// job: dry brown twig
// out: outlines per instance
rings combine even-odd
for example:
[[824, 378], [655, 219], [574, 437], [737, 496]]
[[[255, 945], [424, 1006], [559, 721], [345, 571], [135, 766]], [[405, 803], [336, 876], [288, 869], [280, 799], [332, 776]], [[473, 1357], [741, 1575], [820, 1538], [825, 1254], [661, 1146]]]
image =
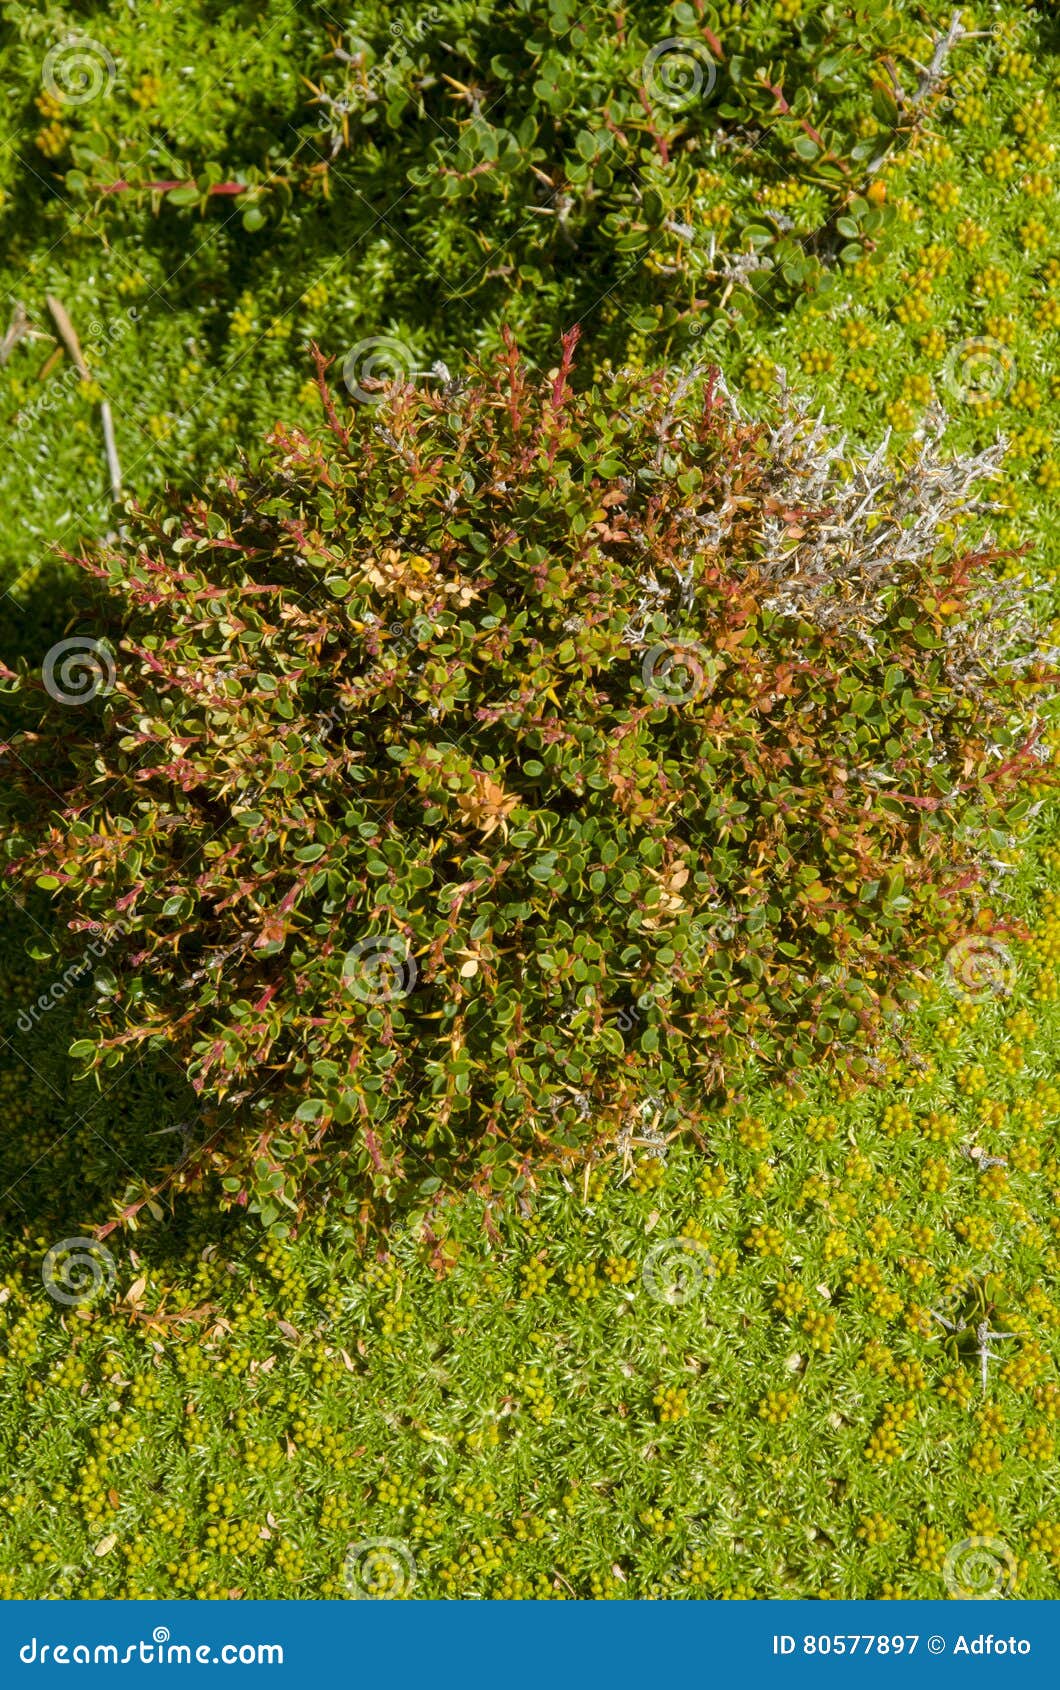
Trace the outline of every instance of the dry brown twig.
[[31, 338], [42, 338], [40, 331], [33, 329], [30, 319], [21, 302], [16, 299], [10, 324], [0, 343], [0, 367], [4, 367], [14, 348], [21, 340]]
[[[79, 340], [70, 317], [62, 303], [55, 296], [47, 295], [46, 302], [66, 351], [81, 379], [86, 382], [91, 379], [91, 373], [85, 360]], [[122, 493], [121, 473], [110, 407], [106, 398], [100, 398], [100, 411], [112, 498], [116, 501], [120, 500]]]

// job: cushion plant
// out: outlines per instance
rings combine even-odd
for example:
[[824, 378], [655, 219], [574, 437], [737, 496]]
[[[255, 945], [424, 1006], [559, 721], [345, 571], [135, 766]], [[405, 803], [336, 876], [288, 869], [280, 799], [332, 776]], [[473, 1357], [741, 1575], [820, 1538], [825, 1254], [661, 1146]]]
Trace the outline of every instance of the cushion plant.
[[203, 499], [143, 514], [111, 549], [78, 560], [98, 586], [95, 624], [21, 682], [41, 704], [17, 748], [27, 816], [12, 872], [51, 891], [68, 925], [113, 934], [94, 1033], [74, 1050], [100, 1072], [161, 1043], [187, 1067], [207, 1111], [208, 1141], [179, 1177], [219, 1169], [227, 1192], [281, 1231], [297, 1211], [309, 1172], [340, 1156], [385, 1200], [468, 1177], [491, 1189], [527, 1179], [539, 1160], [619, 1137], [638, 1122], [696, 1131], [746, 1059], [782, 1072], [828, 1057], [863, 1074], [872, 1038], [944, 944], [967, 928], [980, 858], [1003, 843], [1027, 800], [1017, 789], [1035, 760], [1033, 630], [1011, 609], [978, 530], [975, 489], [993, 460], [944, 461], [928, 437], [902, 463], [849, 453], [785, 396], [771, 424], [745, 421], [715, 370], [627, 376], [576, 392], [573, 332], [548, 376], [533, 373], [514, 347], [466, 388], [445, 380], [366, 391], [340, 411], [318, 359], [326, 428], [277, 428], [264, 469], [220, 478]]

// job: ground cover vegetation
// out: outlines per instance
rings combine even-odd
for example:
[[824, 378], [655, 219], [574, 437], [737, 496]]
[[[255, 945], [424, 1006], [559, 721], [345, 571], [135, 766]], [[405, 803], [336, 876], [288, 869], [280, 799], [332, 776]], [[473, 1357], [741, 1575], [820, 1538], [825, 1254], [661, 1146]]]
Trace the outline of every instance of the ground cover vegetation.
[[[423, 597], [461, 584], [441, 544], [384, 556], [383, 475], [438, 542], [440, 514], [398, 466], [406, 437], [453, 462], [468, 411], [503, 423], [475, 383], [494, 378], [506, 322], [529, 365], [516, 376], [566, 479], [562, 501], [537, 474], [536, 501], [563, 520], [645, 533], [651, 494], [588, 509], [587, 489], [621, 491], [603, 437], [579, 457], [570, 419], [627, 412], [623, 443], [648, 468], [664, 434], [690, 454], [673, 471], [705, 477], [730, 420], [693, 448], [680, 417], [700, 419], [710, 367], [773, 441], [786, 411], [777, 371], [826, 413], [836, 468], [883, 448], [891, 491], [926, 452], [933, 407], [946, 411], [940, 453], [998, 454], [982, 510], [916, 561], [921, 643], [895, 600], [872, 622], [912, 668], [934, 727], [945, 629], [989, 629], [996, 650], [1044, 652], [1043, 669], [989, 664], [967, 720], [954, 701], [940, 743], [955, 758], [1006, 765], [1029, 740], [1014, 724], [1043, 711], [1055, 532], [1056, 24], [1028, 5], [951, 15], [910, 6], [849, 12], [785, 5], [641, 10], [582, 39], [573, 13], [453, 8], [345, 25], [313, 5], [257, 19], [237, 7], [155, 8], [146, 33], [121, 8], [5, 8], [7, 283], [29, 326], [6, 351], [7, 666], [38, 672], [61, 639], [93, 639], [116, 666], [105, 696], [47, 714], [32, 687], [8, 698], [13, 734], [45, 734], [58, 817], [91, 718], [106, 810], [81, 892], [84, 949], [72, 953], [56, 921], [74, 854], [56, 832], [43, 886], [7, 892], [4, 1194], [4, 1588], [8, 1594], [937, 1595], [976, 1587], [1054, 1595], [1060, 1552], [1055, 1496], [1056, 914], [1046, 722], [1011, 802], [987, 782], [997, 832], [965, 903], [928, 908], [924, 857], [969, 867], [980, 779], [960, 811], [876, 807], [881, 833], [917, 866], [880, 901], [906, 923], [923, 1004], [890, 1025], [866, 1083], [839, 1065], [770, 1081], [762, 1016], [737, 1027], [753, 1060], [729, 1068], [687, 1147], [658, 1101], [584, 1157], [492, 1200], [425, 1191], [369, 1229], [356, 1158], [193, 1176], [216, 1125], [180, 1040], [146, 1041], [120, 1069], [85, 1067], [126, 1021], [127, 954], [140, 917], [113, 904], [137, 869], [108, 839], [140, 812], [118, 755], [140, 712], [193, 711], [201, 677], [157, 633], [191, 637], [191, 602], [134, 606], [135, 636], [166, 662], [132, 678], [80, 573], [50, 552], [108, 557], [106, 597], [135, 596], [138, 538], [213, 592], [267, 580], [301, 612], [275, 540], [294, 493], [326, 534], [354, 488], [374, 558], [351, 592], [320, 597], [321, 652], [350, 654], [357, 619], [357, 688], [384, 686], [372, 742], [409, 753], [397, 694], [439, 703], [463, 730], [486, 696], [469, 663], [477, 617], [518, 618], [511, 579], [475, 581], [424, 629]], [[522, 743], [513, 779], [497, 722], [437, 771], [419, 748], [425, 799], [387, 883], [445, 816], [486, 872], [520, 849], [518, 908], [548, 889], [516, 834], [555, 809], [556, 751]], [[609, 639], [643, 619], [611, 708], [645, 716], [663, 765], [720, 704], [751, 725], [731, 658], [697, 698], [687, 612], [616, 595]], [[265, 687], [209, 692], [234, 779], [238, 721], [315, 723], [300, 781], [336, 834], [333, 762], [355, 752], [357, 713], [282, 673], [281, 639]], [[680, 975], [688, 888], [659, 812], [659, 783], [633, 775], [617, 842], [638, 841], [637, 942], [653, 983]], [[549, 1083], [584, 1091], [585, 1071], [659, 1066], [650, 1033], [673, 1018], [571, 953], [613, 1013], [592, 1064], [570, 1074], [569, 1003], [551, 1003], [528, 1034]], [[140, 1020], [204, 965], [178, 875]], [[844, 924], [877, 946], [885, 931], [836, 880], [828, 926], [786, 958], [813, 999]], [[97, 409], [111, 401], [126, 484], [149, 508], [172, 481], [169, 533], [109, 508]], [[504, 995], [504, 961], [484, 954], [469, 911], [444, 1013]], [[198, 1012], [247, 1001], [239, 956], [191, 982]], [[269, 574], [217, 556], [234, 520], [270, 528]], [[65, 302], [93, 369], [71, 381], [45, 295]], [[901, 708], [870, 652], [843, 649], [845, 667], [884, 712]], [[302, 1140], [349, 1128], [326, 1073]], [[343, 1023], [390, 1037], [420, 988]], [[790, 604], [774, 606], [756, 662], [775, 682]], [[330, 356], [341, 441], [326, 426], [309, 341]], [[544, 682], [588, 688], [556, 629]], [[499, 1099], [453, 1083], [442, 1129]], [[775, 897], [810, 923], [809, 882], [774, 875]], [[214, 866], [178, 778], [165, 801]], [[156, 811], [137, 848], [161, 866], [170, 847]], [[23, 766], [10, 843], [24, 852], [29, 775]], [[415, 382], [384, 414], [375, 378], [390, 373]], [[838, 699], [820, 706], [824, 731], [856, 736]], [[356, 462], [337, 503], [322, 501], [323, 475]], [[223, 1210], [225, 1176], [266, 1215]], [[989, 522], [991, 558], [955, 578]], [[222, 667], [221, 631], [197, 648], [204, 671]], [[663, 698], [638, 693], [656, 646]], [[797, 622], [799, 638], [837, 649], [837, 633]], [[560, 337], [576, 321], [583, 332], [566, 375]], [[265, 988], [283, 977], [257, 927]], [[557, 1130], [591, 1139], [575, 1100]], [[657, 396], [688, 386], [665, 427]], [[900, 753], [927, 760], [909, 717]], [[283, 823], [280, 798], [263, 815], [261, 840]]]
[[982, 859], [1003, 846], [1033, 798], [1015, 796], [1039, 763], [1035, 701], [1047, 669], [1024, 607], [964, 529], [981, 460], [953, 469], [925, 445], [894, 473], [882, 456], [852, 462], [795, 411], [770, 430], [740, 423], [717, 378], [626, 381], [573, 394], [574, 334], [553, 380], [530, 378], [513, 343], [499, 373], [457, 395], [396, 394], [357, 429], [341, 421], [321, 371], [330, 442], [283, 430], [252, 479], [136, 529], [116, 550], [83, 561], [103, 589], [93, 613], [113, 640], [64, 641], [23, 689], [34, 721], [13, 745], [28, 822], [13, 867], [22, 884], [52, 890], [74, 964], [86, 930], [98, 931], [108, 966], [96, 1037], [71, 1047], [108, 1080], [124, 1058], [163, 1047], [222, 1118], [182, 1177], [221, 1167], [226, 1189], [286, 1236], [306, 1173], [335, 1155], [390, 1204], [473, 1178], [481, 1191], [533, 1181], [539, 1161], [616, 1140], [647, 1112], [673, 1133], [698, 1134], [748, 1059], [780, 1075], [826, 1056], [864, 1074], [884, 1017], [939, 949], [965, 936]]

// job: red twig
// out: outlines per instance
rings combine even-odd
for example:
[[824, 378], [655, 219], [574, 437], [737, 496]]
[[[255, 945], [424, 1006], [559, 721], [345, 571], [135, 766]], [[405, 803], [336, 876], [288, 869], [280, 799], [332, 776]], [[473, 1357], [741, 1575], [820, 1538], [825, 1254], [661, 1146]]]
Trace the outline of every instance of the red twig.
[[[151, 181], [143, 183], [130, 183], [122, 178], [113, 183], [102, 185], [100, 192], [105, 195], [131, 191], [151, 191], [166, 192], [183, 188], [198, 188], [197, 183], [192, 179], [180, 180]], [[202, 191], [208, 196], [237, 195], [248, 190], [249, 184], [234, 182], [226, 182], [214, 185]]]
[[665, 138], [658, 133], [653, 125], [654, 113], [645, 89], [642, 87], [637, 90], [639, 99], [648, 119], [648, 131], [655, 143], [659, 152], [661, 160], [664, 165], [669, 165], [670, 159], [669, 150]]
[[326, 373], [332, 360], [327, 360], [315, 341], [311, 343], [311, 351], [316, 367], [316, 381], [330, 430], [344, 448], [349, 449], [349, 430], [343, 426], [338, 417], [326, 379]]
[[[796, 121], [809, 138], [820, 148], [824, 159], [835, 163], [845, 175], [850, 175], [849, 169], [843, 160], [828, 148], [822, 136], [805, 118], [797, 117]], [[764, 86], [775, 98], [782, 115], [792, 115], [792, 108], [786, 100], [780, 85], [772, 85], [765, 81]]]
[[564, 405], [567, 395], [567, 381], [574, 359], [574, 353], [581, 334], [580, 326], [576, 325], [562, 335], [562, 353], [561, 362], [551, 391], [551, 409], [557, 413]]

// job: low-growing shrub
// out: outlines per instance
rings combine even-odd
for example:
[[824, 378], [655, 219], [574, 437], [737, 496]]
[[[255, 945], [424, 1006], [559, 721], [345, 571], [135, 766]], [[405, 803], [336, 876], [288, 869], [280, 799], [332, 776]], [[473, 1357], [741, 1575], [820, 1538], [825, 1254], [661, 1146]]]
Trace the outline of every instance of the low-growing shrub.
[[339, 414], [320, 368], [326, 430], [276, 429], [265, 470], [224, 477], [188, 508], [134, 516], [126, 539], [79, 562], [98, 584], [98, 620], [19, 682], [41, 710], [9, 761], [28, 814], [10, 873], [46, 888], [75, 932], [97, 923], [108, 945], [94, 1036], [74, 1048], [100, 1074], [159, 1044], [189, 1069], [212, 1133], [194, 1167], [219, 1169], [228, 1193], [283, 1229], [312, 1170], [351, 1168], [387, 1200], [472, 1176], [490, 1190], [528, 1177], [537, 1161], [651, 1127], [696, 1129], [746, 1059], [786, 1072], [828, 1055], [862, 1073], [874, 1035], [971, 909], [978, 859], [1003, 844], [1022, 805], [1019, 778], [1035, 763], [1033, 705], [1040, 683], [1026, 610], [1009, 602], [977, 533], [975, 487], [991, 460], [945, 462], [926, 438], [904, 464], [850, 454], [787, 398], [771, 427], [742, 419], [716, 371], [627, 377], [575, 393], [571, 333], [556, 369], [538, 378], [514, 350], [467, 389], [390, 388]]
[[[83, 224], [141, 228], [153, 215], [215, 218], [219, 254], [231, 223], [260, 243], [241, 241], [239, 266], [253, 265], [293, 230], [291, 266], [300, 272], [315, 227], [330, 230], [327, 252], [357, 252], [356, 273], [328, 264], [327, 281], [353, 294], [360, 347], [394, 374], [497, 344], [501, 321], [517, 324], [521, 343], [541, 353], [574, 317], [594, 323], [594, 349], [625, 355], [660, 327], [678, 343], [708, 325], [725, 334], [760, 308], [818, 291], [885, 241], [892, 210], [877, 169], [934, 118], [948, 79], [965, 65], [977, 39], [937, 0], [904, 14], [888, 0], [857, 0], [857, 4], [763, 0], [690, 5], [523, 0], [501, 9], [485, 0], [441, 0], [429, 6], [368, 2], [346, 26], [265, 6], [259, 41], [245, 44], [246, 68], [227, 62], [223, 85], [205, 113], [181, 76], [151, 74], [138, 80], [120, 21], [99, 19], [97, 40], [46, 59], [55, 26], [20, 2], [22, 76], [44, 60], [33, 169], [54, 172]], [[79, 78], [94, 75], [99, 98], [85, 99]]]

